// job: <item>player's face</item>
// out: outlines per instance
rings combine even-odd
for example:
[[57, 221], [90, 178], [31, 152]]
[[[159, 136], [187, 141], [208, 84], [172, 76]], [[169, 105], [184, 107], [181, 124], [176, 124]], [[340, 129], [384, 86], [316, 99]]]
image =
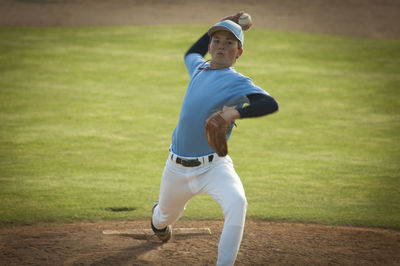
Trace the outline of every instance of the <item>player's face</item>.
[[214, 69], [219, 69], [226, 68], [232, 66], [243, 52], [242, 48], [239, 49], [238, 44], [239, 41], [236, 38], [231, 32], [222, 30], [223, 31], [218, 31], [213, 34], [209, 47], [209, 51], [211, 58], [210, 67]]

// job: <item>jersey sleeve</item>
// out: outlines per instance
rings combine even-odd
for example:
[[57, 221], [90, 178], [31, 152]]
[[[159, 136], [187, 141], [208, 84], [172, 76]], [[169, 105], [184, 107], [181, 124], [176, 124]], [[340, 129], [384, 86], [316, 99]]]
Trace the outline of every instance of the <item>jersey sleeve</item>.
[[199, 67], [205, 63], [205, 61], [202, 55], [197, 53], [190, 53], [185, 56], [185, 63], [189, 76], [192, 77], [195, 72]]
[[253, 83], [251, 79], [247, 77], [243, 76], [241, 76], [236, 83], [236, 89], [240, 95], [241, 96], [246, 96], [250, 94], [262, 94], [267, 95], [269, 96], [268, 92], [267, 92]]
[[[236, 72], [233, 77], [231, 77], [229, 82], [227, 85], [227, 94], [229, 95], [224, 102], [223, 105], [238, 108], [242, 108], [245, 104], [250, 104], [250, 100], [247, 96], [256, 94], [268, 96], [270, 95], [267, 92], [254, 84], [251, 79]], [[217, 109], [222, 107], [221, 106], [217, 106]]]

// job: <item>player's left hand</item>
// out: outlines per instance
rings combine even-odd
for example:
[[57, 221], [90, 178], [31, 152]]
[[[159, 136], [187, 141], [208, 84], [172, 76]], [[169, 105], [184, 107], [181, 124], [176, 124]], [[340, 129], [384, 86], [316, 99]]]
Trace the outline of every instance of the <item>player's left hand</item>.
[[226, 121], [229, 123], [231, 123], [235, 121], [235, 120], [240, 118], [240, 113], [236, 110], [235, 106], [224, 106], [222, 112], [220, 113], [222, 117]]
[[211, 148], [214, 149], [218, 156], [223, 157], [228, 154], [227, 135], [230, 130], [230, 125], [221, 115], [222, 111], [211, 114], [205, 123], [205, 131], [207, 140]]

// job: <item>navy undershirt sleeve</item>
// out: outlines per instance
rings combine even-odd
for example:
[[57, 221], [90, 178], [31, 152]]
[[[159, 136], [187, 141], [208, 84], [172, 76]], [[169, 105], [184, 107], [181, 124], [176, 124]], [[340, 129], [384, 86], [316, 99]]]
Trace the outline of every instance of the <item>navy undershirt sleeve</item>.
[[262, 94], [249, 94], [247, 96], [251, 104], [244, 107], [237, 108], [241, 118], [259, 117], [262, 116], [276, 112], [279, 108], [277, 101], [272, 97], [268, 95]]
[[205, 33], [196, 43], [194, 43], [192, 47], [185, 53], [185, 58], [188, 54], [193, 53], [198, 53], [202, 55], [204, 57], [208, 51], [208, 45], [210, 41], [210, 36], [207, 34], [209, 33]]

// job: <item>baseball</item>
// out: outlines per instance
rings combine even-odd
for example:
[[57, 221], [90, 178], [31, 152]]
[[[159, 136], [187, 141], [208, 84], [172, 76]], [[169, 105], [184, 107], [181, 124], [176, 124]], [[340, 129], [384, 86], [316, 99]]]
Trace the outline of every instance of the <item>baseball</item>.
[[238, 23], [243, 27], [244, 27], [248, 26], [251, 21], [251, 16], [247, 13], [243, 13], [239, 18]]

